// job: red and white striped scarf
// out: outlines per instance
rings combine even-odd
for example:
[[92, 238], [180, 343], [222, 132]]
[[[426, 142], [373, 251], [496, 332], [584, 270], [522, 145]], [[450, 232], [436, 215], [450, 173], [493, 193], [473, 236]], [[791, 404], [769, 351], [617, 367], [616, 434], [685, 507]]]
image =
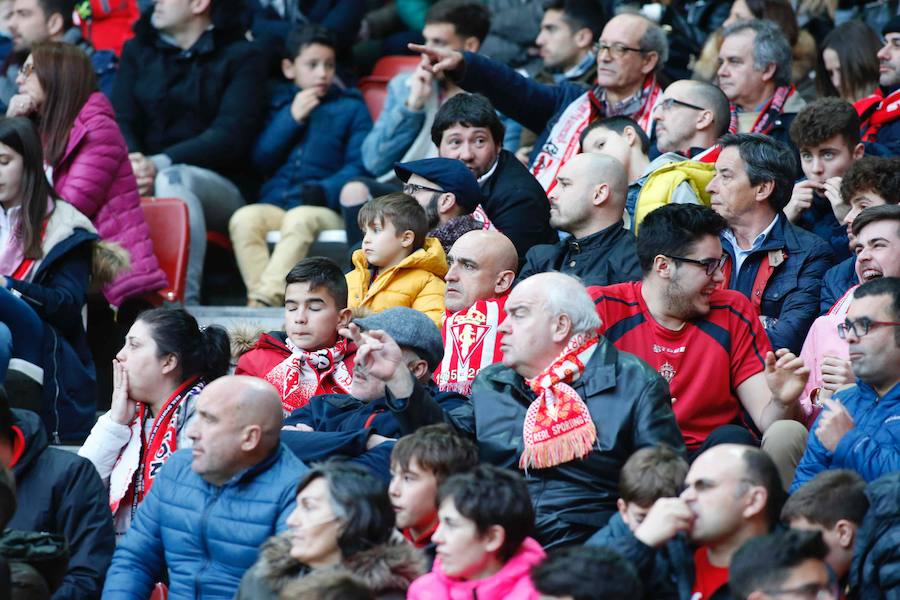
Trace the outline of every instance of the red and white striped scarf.
[[505, 317], [504, 309], [508, 294], [496, 298], [476, 301], [470, 308], [453, 313], [447, 312], [441, 329], [445, 345], [443, 358], [434, 374], [434, 379], [441, 391], [455, 391], [468, 397], [471, 393], [472, 383], [480, 370], [492, 364], [502, 361], [503, 356], [500, 347], [502, 335], [498, 330]]
[[[325, 393], [348, 393], [353, 374], [343, 359], [355, 351], [355, 345], [343, 338], [339, 338], [334, 347], [310, 352], [296, 347], [288, 336], [285, 342], [291, 354], [264, 376], [278, 391], [282, 401], [283, 412], [286, 417], [296, 409], [306, 405], [312, 396]], [[332, 382], [326, 380], [330, 375]]]
[[[757, 133], [768, 134], [772, 129], [778, 116], [782, 113], [784, 106], [790, 97], [797, 91], [793, 85], [777, 87], [773, 95], [760, 112], [749, 133]], [[731, 102], [731, 117], [728, 131], [731, 133], [738, 133], [738, 124], [737, 107]]]
[[862, 140], [870, 142], [877, 141], [878, 130], [884, 125], [900, 118], [900, 89], [895, 90], [885, 98], [879, 88], [873, 95], [858, 101], [854, 104], [862, 123]]

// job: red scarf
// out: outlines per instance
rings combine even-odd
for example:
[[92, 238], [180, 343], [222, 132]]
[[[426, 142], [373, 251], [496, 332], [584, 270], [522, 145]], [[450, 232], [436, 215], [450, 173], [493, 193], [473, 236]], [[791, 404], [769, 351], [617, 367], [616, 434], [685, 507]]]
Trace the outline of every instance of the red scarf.
[[900, 118], [900, 87], [885, 98], [879, 88], [873, 95], [855, 102], [854, 106], [859, 114], [862, 125], [862, 141], [872, 142], [876, 141], [876, 136], [879, 129], [884, 125]]
[[[773, 95], [760, 112], [750, 132], [751, 133], [757, 133], [768, 134], [774, 126], [776, 118], [782, 113], [785, 104], [790, 97], [797, 91], [793, 85], [777, 87]], [[738, 124], [737, 109], [733, 102], [731, 105], [731, 118], [728, 131], [731, 133], [738, 133]]]
[[505, 294], [497, 298], [479, 300], [467, 309], [454, 313], [446, 312], [442, 328], [442, 334], [444, 342], [444, 355], [433, 376], [441, 391], [454, 391], [466, 396], [470, 395], [473, 381], [480, 370], [492, 364], [501, 362], [503, 357], [500, 347], [502, 336], [498, 329], [505, 317], [504, 306], [509, 294]]
[[[297, 348], [288, 336], [285, 343], [291, 354], [268, 373], [264, 378], [275, 386], [281, 398], [284, 416], [289, 416], [295, 409], [305, 406], [312, 396], [323, 393], [348, 393], [352, 377], [351, 372], [344, 360], [345, 356], [354, 352], [356, 347], [345, 338], [339, 338], [334, 347], [322, 349], [311, 352]], [[329, 384], [325, 381], [328, 376], [332, 376], [333, 384]]]
[[523, 429], [524, 449], [518, 465], [523, 470], [530, 468], [546, 468], [587, 456], [591, 451], [597, 439], [597, 432], [587, 406], [569, 384], [579, 377], [596, 348], [600, 338], [594, 332], [573, 335], [561, 354], [542, 372], [526, 382], [538, 396], [527, 409]]

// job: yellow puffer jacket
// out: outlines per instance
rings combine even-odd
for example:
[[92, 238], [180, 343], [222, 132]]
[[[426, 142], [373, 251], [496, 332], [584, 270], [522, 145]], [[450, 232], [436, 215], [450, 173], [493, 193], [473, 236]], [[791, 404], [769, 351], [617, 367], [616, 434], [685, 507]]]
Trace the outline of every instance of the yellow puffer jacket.
[[660, 207], [669, 204], [676, 189], [682, 183], [687, 182], [702, 205], [706, 207], [710, 207], [711, 199], [710, 194], [706, 191], [706, 187], [715, 175], [715, 164], [689, 160], [667, 163], [651, 173], [642, 187], [636, 204], [634, 222], [631, 230], [637, 235], [641, 223], [647, 214]]
[[439, 240], [430, 237], [425, 240], [424, 247], [414, 252], [397, 265], [380, 273], [374, 282], [370, 281], [371, 273], [365, 255], [361, 249], [354, 252], [352, 260], [355, 269], [346, 275], [348, 287], [348, 304], [351, 309], [361, 308], [376, 313], [395, 306], [409, 307], [424, 313], [440, 328], [444, 312], [445, 277], [448, 268], [445, 254]]

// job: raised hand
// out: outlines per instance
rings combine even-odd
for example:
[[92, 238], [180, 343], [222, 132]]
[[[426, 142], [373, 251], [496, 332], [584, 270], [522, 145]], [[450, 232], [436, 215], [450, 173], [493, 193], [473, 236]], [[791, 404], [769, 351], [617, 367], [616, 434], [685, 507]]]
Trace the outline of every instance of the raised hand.
[[824, 447], [831, 452], [835, 451], [836, 447], [847, 432], [854, 427], [854, 422], [852, 417], [846, 409], [838, 400], [832, 399], [824, 399], [823, 402], [825, 408], [818, 420], [818, 424], [815, 430], [815, 434]]
[[408, 47], [411, 51], [419, 53], [424, 57], [422, 66], [425, 70], [435, 75], [442, 72], [454, 71], [465, 65], [463, 53], [445, 48], [427, 47], [429, 46], [409, 43]]
[[791, 222], [796, 222], [804, 210], [810, 207], [812, 204], [814, 192], [822, 190], [822, 184], [807, 180], [795, 184], [790, 200], [783, 210], [785, 214]]
[[417, 111], [422, 110], [431, 95], [433, 90], [432, 83], [434, 75], [425, 69], [424, 62], [424, 58], [422, 62], [411, 75], [409, 81], [409, 96], [406, 101], [406, 105], [410, 110]]
[[310, 88], [297, 92], [292, 102], [290, 110], [292, 118], [298, 123], [302, 123], [317, 106], [321, 103], [321, 99], [318, 94], [319, 90], [315, 88]]
[[785, 408], [793, 408], [804, 389], [809, 376], [809, 368], [805, 366], [802, 359], [783, 347], [775, 352], [768, 352], [765, 359], [765, 377], [774, 401]]
[[113, 392], [111, 400], [110, 417], [116, 423], [128, 426], [134, 419], [137, 412], [137, 403], [129, 397], [128, 373], [124, 366], [118, 360], [113, 360]]
[[660, 547], [672, 539], [680, 532], [689, 532], [695, 519], [695, 515], [686, 502], [680, 498], [660, 498], [653, 505], [640, 525], [635, 529], [634, 534], [636, 538], [645, 544], [652, 547]]

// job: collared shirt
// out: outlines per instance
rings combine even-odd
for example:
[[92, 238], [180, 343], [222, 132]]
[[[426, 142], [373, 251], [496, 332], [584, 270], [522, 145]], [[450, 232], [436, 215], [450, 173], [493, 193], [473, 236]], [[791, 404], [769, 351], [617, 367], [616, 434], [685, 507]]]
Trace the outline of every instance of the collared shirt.
[[763, 245], [772, 229], [778, 221], [779, 215], [776, 215], [773, 220], [761, 233], [757, 235], [750, 247], [746, 249], [741, 248], [733, 232], [729, 227], [722, 231], [722, 236], [731, 243], [735, 253], [735, 257], [734, 277], [738, 275], [744, 262], [749, 256]]
[[496, 170], [499, 163], [499, 154], [498, 157], [493, 164], [490, 169], [477, 179], [477, 182], [480, 188], [489, 180]]

